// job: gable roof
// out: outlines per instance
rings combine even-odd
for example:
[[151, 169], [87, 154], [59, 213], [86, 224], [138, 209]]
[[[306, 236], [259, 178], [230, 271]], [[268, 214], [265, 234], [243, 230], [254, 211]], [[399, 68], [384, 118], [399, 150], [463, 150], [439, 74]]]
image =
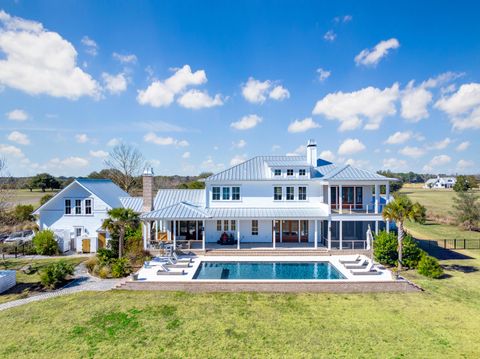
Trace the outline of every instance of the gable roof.
[[201, 219], [210, 218], [210, 215], [204, 209], [191, 203], [185, 202], [183, 201], [166, 207], [143, 214], [140, 218], [153, 218], [172, 219], [176, 219], [180, 218], [185, 219]]

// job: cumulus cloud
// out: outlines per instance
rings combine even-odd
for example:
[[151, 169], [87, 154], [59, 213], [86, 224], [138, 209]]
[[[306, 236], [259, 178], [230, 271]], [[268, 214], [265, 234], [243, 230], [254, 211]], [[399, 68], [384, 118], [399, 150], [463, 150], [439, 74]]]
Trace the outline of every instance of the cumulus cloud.
[[321, 68], [318, 68], [316, 71], [318, 75], [318, 80], [321, 82], [325, 81], [325, 80], [331, 76], [331, 71], [328, 71]]
[[406, 146], [399, 151], [399, 153], [409, 157], [416, 158], [423, 156], [425, 154], [425, 150], [423, 148], [412, 146]]
[[233, 147], [236, 148], [244, 148], [246, 146], [247, 142], [245, 140], [241, 139], [239, 141], [235, 142], [232, 143]]
[[468, 160], [460, 159], [457, 163], [457, 168], [461, 170], [465, 170], [466, 169], [474, 166], [474, 162], [470, 160]]
[[456, 151], [461, 152], [461, 151], [465, 151], [470, 146], [470, 142], [469, 141], [465, 141], [461, 143], [456, 147]]
[[239, 121], [233, 122], [229, 125], [233, 128], [239, 130], [245, 130], [250, 129], [255, 127], [262, 122], [263, 118], [255, 114], [251, 114], [249, 115], [243, 116]]
[[44, 29], [41, 23], [11, 16], [4, 11], [0, 11], [0, 50], [2, 54], [0, 62], [0, 84], [25, 92], [31, 95], [45, 94], [56, 97], [63, 97], [74, 100], [82, 96], [98, 97], [100, 93], [100, 86], [91, 76], [76, 65], [77, 53], [73, 45], [57, 33]]
[[443, 166], [447, 164], [451, 161], [451, 157], [447, 155], [443, 154], [442, 155], [438, 155], [433, 157], [423, 168], [423, 170], [428, 172], [434, 170], [432, 169], [437, 168]]
[[383, 167], [384, 169], [397, 170], [405, 169], [407, 167], [407, 163], [405, 160], [401, 160], [396, 158], [388, 158], [383, 160]]
[[362, 118], [367, 118], [367, 123], [364, 128], [368, 130], [373, 130], [378, 129], [384, 117], [396, 114], [395, 102], [399, 96], [399, 85], [396, 83], [389, 88], [383, 90], [373, 87], [369, 87], [349, 93], [339, 92], [329, 94], [317, 102], [313, 110], [313, 115], [323, 115], [330, 120], [338, 120], [340, 123], [339, 131], [343, 131], [357, 129], [362, 123]]
[[118, 94], [125, 91], [127, 88], [127, 78], [126, 78], [124, 73], [120, 73], [116, 75], [112, 75], [105, 72], [101, 74], [104, 82], [104, 88], [112, 94]]
[[223, 105], [223, 101], [220, 94], [216, 94], [212, 99], [206, 91], [201, 91], [193, 89], [183, 94], [177, 101], [180, 106], [190, 109], [197, 109], [214, 107]]
[[0, 154], [9, 157], [24, 158], [25, 156], [21, 149], [15, 146], [11, 145], [0, 144]]
[[92, 56], [96, 56], [98, 53], [98, 46], [96, 42], [92, 39], [87, 36], [85, 36], [81, 39], [81, 43], [86, 47], [85, 52]]
[[29, 117], [29, 115], [23, 110], [19, 109], [15, 109], [11, 111], [6, 113], [6, 116], [8, 120], [17, 121], [24, 121], [28, 119]]
[[246, 161], [247, 160], [247, 156], [244, 154], [242, 155], [237, 155], [233, 157], [230, 161], [230, 165], [233, 166], [237, 165]]
[[371, 66], [375, 66], [379, 63], [381, 59], [388, 55], [390, 50], [398, 48], [400, 44], [398, 40], [392, 37], [391, 39], [379, 42], [373, 49], [365, 49], [360, 52], [354, 59], [355, 63], [358, 65]]
[[313, 121], [313, 119], [309, 117], [302, 120], [298, 120], [298, 119], [292, 122], [288, 127], [288, 132], [295, 133], [304, 132], [309, 130], [312, 129], [322, 127], [317, 122]]
[[112, 147], [119, 145], [121, 143], [121, 139], [117, 138], [113, 138], [111, 139], [107, 142], [107, 146]]
[[339, 146], [338, 150], [338, 154], [341, 155], [348, 155], [357, 153], [362, 151], [366, 148], [365, 146], [360, 140], [356, 139], [347, 139]]
[[49, 168], [64, 169], [65, 167], [70, 168], [88, 167], [89, 163], [88, 159], [76, 156], [72, 156], [62, 159], [58, 158], [54, 158], [48, 161], [46, 165], [47, 168]]
[[92, 150], [90, 151], [89, 152], [90, 156], [97, 158], [105, 158], [109, 156], [109, 153], [105, 151], [101, 150], [94, 151]]
[[388, 137], [388, 139], [384, 142], [387, 144], [400, 144], [405, 142], [412, 138], [412, 134], [410, 131], [400, 132], [402, 131], [398, 131]]
[[289, 152], [285, 155], [290, 156], [295, 156], [304, 155], [306, 152], [306, 146], [304, 145], [299, 145], [293, 152]]
[[326, 32], [323, 37], [325, 41], [331, 42], [335, 41], [336, 37], [337, 37], [336, 33], [332, 30], [330, 30]]
[[184, 65], [181, 69], [176, 69], [173, 75], [163, 81], [157, 80], [153, 81], [145, 90], [138, 90], [137, 101], [143, 105], [149, 105], [155, 107], [168, 107], [174, 100], [175, 96], [184, 91], [187, 87], [200, 85], [207, 82], [206, 74], [204, 70], [199, 70], [192, 73], [191, 69], [189, 65]]
[[79, 143], [85, 143], [89, 141], [89, 136], [88, 138], [87, 134], [78, 134], [76, 135], [75, 136], [76, 142]]
[[414, 83], [412, 80], [407, 86], [403, 93], [401, 101], [401, 113], [402, 117], [412, 122], [417, 122], [429, 116], [428, 107], [432, 100], [432, 93], [425, 88], [424, 86], [414, 87]]
[[433, 150], [438, 150], [446, 148], [452, 141], [451, 139], [447, 137], [443, 140], [436, 142], [429, 146], [428, 145], [428, 149]]
[[30, 141], [27, 135], [18, 131], [13, 131], [7, 136], [8, 140], [9, 140], [18, 144], [25, 145], [31, 144], [30, 143]]
[[200, 166], [202, 170], [207, 171], [216, 172], [224, 169], [224, 167], [225, 167], [223, 163], [216, 163], [211, 156], [208, 156], [201, 164]]
[[191, 156], [190, 152], [186, 151], [188, 152], [184, 152], [182, 155], [182, 158], [185, 159], [191, 158], [189, 157]]
[[112, 55], [114, 59], [118, 61], [123, 64], [133, 64], [137, 62], [137, 58], [136, 55], [132, 54], [120, 54], [116, 52], [115, 51]]
[[148, 143], [152, 143], [158, 145], [165, 146], [169, 146], [171, 145], [179, 147], [185, 147], [189, 145], [189, 143], [185, 140], [179, 140], [172, 137], [161, 137], [157, 136], [154, 132], [148, 132], [144, 137], [144, 141]]
[[290, 93], [287, 89], [280, 85], [274, 86], [273, 82], [269, 80], [263, 81], [264, 82], [254, 79], [253, 77], [249, 77], [247, 81], [242, 87], [242, 94], [245, 99], [249, 102], [257, 104], [263, 104], [268, 97], [274, 100], [281, 101], [285, 99], [290, 97]]
[[325, 151], [320, 152], [319, 156], [320, 158], [330, 162], [332, 162], [334, 161], [336, 157], [334, 153], [332, 151], [328, 150], [323, 150]]
[[470, 129], [468, 128], [476, 129], [480, 128], [480, 83], [470, 83], [461, 85], [459, 89], [450, 95], [447, 95], [443, 97], [435, 103], [435, 107], [446, 113], [449, 117], [454, 129], [461, 130]]

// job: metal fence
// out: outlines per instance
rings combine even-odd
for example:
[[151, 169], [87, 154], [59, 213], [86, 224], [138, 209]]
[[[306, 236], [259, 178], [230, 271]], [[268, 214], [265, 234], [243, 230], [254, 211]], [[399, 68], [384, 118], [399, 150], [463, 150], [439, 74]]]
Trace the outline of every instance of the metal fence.
[[32, 243], [31, 242], [27, 242], [25, 243], [15, 243], [9, 244], [11, 243], [5, 244], [7, 243], [0, 244], [0, 258], [4, 259], [7, 257], [13, 257], [15, 258], [31, 254], [35, 254], [34, 248]]
[[476, 239], [447, 239], [433, 240], [429, 240], [421, 239], [416, 241], [422, 246], [428, 248], [436, 248], [449, 249], [462, 250], [469, 249], [471, 250], [476, 249], [480, 249], [480, 238]]

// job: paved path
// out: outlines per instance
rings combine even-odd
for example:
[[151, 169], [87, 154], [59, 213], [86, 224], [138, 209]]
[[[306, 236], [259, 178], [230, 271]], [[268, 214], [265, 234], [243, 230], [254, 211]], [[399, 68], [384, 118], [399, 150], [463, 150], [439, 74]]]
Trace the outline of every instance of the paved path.
[[33, 296], [23, 299], [16, 300], [0, 304], [0, 311], [19, 306], [32, 302], [40, 301], [59, 296], [84, 291], [107, 291], [112, 289], [126, 279], [100, 279], [90, 275], [83, 263], [76, 267], [74, 275], [75, 280], [64, 287], [60, 289], [46, 293]]

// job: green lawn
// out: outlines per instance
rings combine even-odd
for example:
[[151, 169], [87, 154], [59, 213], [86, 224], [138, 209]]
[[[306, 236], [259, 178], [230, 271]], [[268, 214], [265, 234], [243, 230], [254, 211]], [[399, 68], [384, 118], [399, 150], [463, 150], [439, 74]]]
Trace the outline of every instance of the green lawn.
[[408, 293], [341, 294], [186, 293], [182, 292], [140, 292], [132, 291], [88, 292], [55, 298], [0, 312], [2, 327], [2, 353], [5, 358], [39, 357], [98, 358], [140, 357], [145, 358], [305, 358], [309, 357], [370, 358], [480, 358], [480, 342], [477, 337], [480, 330], [480, 252], [465, 252], [474, 258], [441, 262], [449, 267], [446, 279], [430, 280], [411, 273], [406, 274], [425, 288], [426, 292]]
[[12, 192], [12, 197], [9, 201], [14, 205], [21, 204], [30, 204], [38, 208], [40, 200], [44, 195], [49, 194], [53, 194], [53, 195], [57, 193], [57, 191], [53, 191], [47, 190], [45, 193], [40, 190], [33, 190], [32, 192], [28, 189], [19, 189]]
[[[40, 270], [49, 264], [56, 261], [62, 260], [62, 259], [71, 264], [77, 265], [87, 259], [83, 257], [70, 258], [66, 257], [52, 257], [54, 258], [38, 259], [26, 259], [22, 258], [16, 259], [7, 259], [4, 261], [0, 259], [0, 270], [9, 269], [14, 269], [18, 271], [16, 272], [17, 286], [0, 295], [0, 303], [23, 298], [29, 295], [36, 294], [43, 291], [43, 289], [40, 284]], [[35, 269], [35, 272], [31, 274], [26, 274], [19, 269], [29, 264]]]

